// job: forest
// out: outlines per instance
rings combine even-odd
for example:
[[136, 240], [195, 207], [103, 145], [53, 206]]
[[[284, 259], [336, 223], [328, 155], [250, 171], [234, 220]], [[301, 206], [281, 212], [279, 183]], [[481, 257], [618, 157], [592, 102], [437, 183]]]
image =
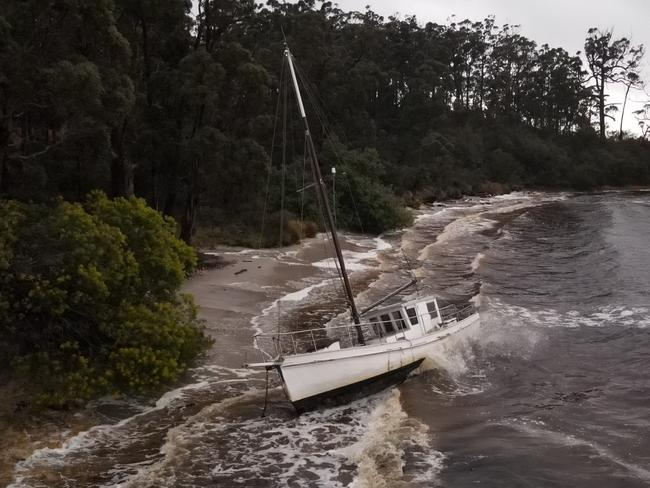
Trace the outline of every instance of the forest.
[[[193, 250], [173, 237], [195, 245], [214, 243], [281, 245], [317, 231], [320, 224], [314, 196], [300, 190], [305, 186], [305, 142], [282, 59], [286, 44], [291, 47], [310, 109], [310, 122], [325, 174], [336, 165], [338, 223], [341, 228], [377, 233], [409, 223], [407, 206], [475, 194], [492, 194], [517, 189], [596, 189], [603, 186], [650, 185], [650, 105], [634, 112], [610, 101], [610, 88], [620, 84], [629, 93], [642, 87], [643, 47], [596, 27], [586, 32], [583, 56], [524, 37], [525, 26], [499, 25], [494, 17], [441, 24], [420, 22], [414, 17], [383, 17], [370, 10], [346, 12], [330, 2], [306, 0], [260, 4], [247, 0], [123, 0], [0, 0], [0, 270], [0, 331], [2, 356], [38, 376], [53, 361], [70, 372], [65, 381], [70, 394], [50, 401], [64, 403], [68, 397], [91, 396], [109, 391], [138, 391], [174, 378], [202, 347], [191, 302], [177, 295], [183, 277], [195, 267]], [[167, 342], [152, 350], [142, 338], [159, 326], [166, 330]], [[142, 353], [149, 358], [146, 385], [131, 376]], [[630, 134], [614, 123], [613, 114], [638, 121], [640, 133]], [[122, 372], [107, 367], [116, 358], [124, 364]], [[158, 238], [169, 244], [164, 250], [154, 243]], [[108, 326], [115, 323], [132, 325], [120, 330]], [[138, 231], [135, 225], [151, 226], [151, 232]], [[165, 308], [165, 325], [155, 315]], [[155, 259], [143, 251], [154, 245]], [[98, 248], [102, 257], [88, 264]]]
[[[343, 165], [351, 191], [370, 232], [397, 225], [404, 217], [390, 210], [402, 204], [512, 188], [595, 188], [600, 186], [643, 185], [650, 181], [650, 153], [647, 138], [626, 134], [608, 123], [612, 110], [624, 110], [608, 101], [608, 90], [615, 82], [633, 89], [642, 84], [639, 68], [644, 48], [596, 27], [585, 34], [585, 61], [559, 47], [540, 46], [520, 33], [524, 28], [497, 24], [495, 18], [447, 24], [419, 23], [415, 17], [385, 19], [371, 11], [345, 12], [328, 2], [309, 0], [287, 3], [271, 0], [264, 6], [248, 0], [199, 1], [193, 12], [191, 2], [181, 0], [3, 1], [0, 20], [0, 195], [6, 199], [45, 202], [59, 196], [69, 201], [81, 201], [90, 190], [100, 189], [112, 196], [138, 195], [155, 209], [178, 220], [183, 238], [189, 243], [199, 227], [237, 231], [244, 221], [258, 233], [269, 166], [272, 172], [269, 209], [279, 210], [280, 186], [300, 187], [304, 142], [291, 104], [285, 171], [281, 169], [278, 139], [272, 156], [282, 73], [284, 34], [317, 105], [311, 130], [324, 153], [322, 165]], [[298, 198], [291, 191], [285, 211], [299, 214]], [[643, 123], [648, 113], [622, 114]], [[341, 208], [349, 207], [351, 198], [341, 191]], [[340, 225], [358, 228], [356, 217]]]

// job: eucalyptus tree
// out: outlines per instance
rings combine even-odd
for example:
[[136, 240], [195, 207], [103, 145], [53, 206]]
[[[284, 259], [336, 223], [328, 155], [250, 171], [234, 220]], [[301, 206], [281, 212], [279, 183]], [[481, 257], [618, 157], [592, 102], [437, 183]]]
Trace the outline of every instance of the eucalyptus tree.
[[485, 109], [486, 81], [488, 74], [488, 69], [491, 57], [494, 37], [495, 21], [494, 16], [489, 16], [482, 21], [474, 23], [472, 27], [476, 33], [477, 37], [475, 48], [475, 60], [473, 74], [475, 86], [475, 96], [474, 105], [477, 110], [482, 113]]
[[604, 139], [606, 135], [606, 122], [608, 106], [606, 102], [606, 84], [611, 83], [620, 83], [628, 79], [628, 73], [637, 72], [644, 54], [644, 45], [633, 46], [630, 40], [624, 37], [619, 39], [613, 39], [613, 33], [610, 29], [603, 31], [597, 28], [590, 28], [585, 43], [585, 54], [591, 74], [589, 80], [594, 82], [598, 104], [599, 126], [600, 137]]
[[510, 26], [505, 24], [495, 36], [492, 52], [492, 62], [490, 68], [490, 91], [488, 104], [489, 110], [493, 114], [503, 114], [514, 120], [521, 120], [523, 107], [526, 95], [524, 86], [527, 80], [531, 77], [535, 61], [536, 43], [517, 33], [519, 26]]
[[450, 49], [449, 70], [453, 86], [454, 94], [453, 108], [457, 110], [461, 109], [469, 110], [473, 84], [472, 75], [476, 58], [478, 58], [478, 50], [479, 43], [478, 32], [472, 28], [472, 23], [468, 20], [464, 20], [458, 23], [452, 22], [449, 26], [447, 33], [448, 41]]
[[0, 126], [0, 191], [5, 195], [33, 198], [62, 193], [66, 197], [79, 198], [90, 187], [104, 186], [109, 178], [122, 189], [129, 189], [126, 177], [114, 163], [120, 158], [121, 149], [113, 139], [123, 128], [123, 120], [133, 107], [135, 96], [133, 84], [124, 67], [130, 55], [129, 43], [117, 29], [113, 2], [109, 0], [94, 2], [44, 2], [33, 0], [18, 2], [3, 0], [0, 4]]
[[620, 125], [618, 139], [621, 140], [623, 139], [623, 127], [625, 112], [630, 91], [634, 88], [637, 89], [641, 89], [644, 83], [638, 70], [629, 70], [622, 81], [622, 83], [626, 88], [624, 99], [622, 106], [621, 114], [620, 119]]
[[583, 87], [584, 73], [580, 57], [569, 55], [563, 48], [551, 48], [545, 44], [537, 52], [536, 56], [535, 67], [527, 81], [527, 87], [528, 95], [524, 103], [526, 116], [530, 124], [538, 128], [551, 131], [556, 134], [570, 132], [583, 124], [585, 119], [585, 105], [589, 98], [589, 92]]
[[633, 112], [638, 123], [638, 125], [641, 131], [641, 137], [645, 139], [650, 139], [650, 102], [644, 104], [642, 108], [637, 110]]
[[254, 36], [259, 10], [254, 2], [202, 0], [199, 4], [195, 36], [191, 51], [180, 61], [181, 83], [180, 93], [185, 108], [183, 118], [181, 167], [176, 175], [174, 193], [179, 192], [178, 183], [183, 197], [180, 205], [181, 237], [189, 242], [193, 235], [201, 202], [210, 203], [221, 209], [220, 216], [232, 220], [233, 215], [242, 216], [243, 209], [248, 207], [252, 201], [258, 203], [258, 198], [241, 198], [251, 187], [260, 186], [258, 179], [262, 174], [266, 156], [263, 149], [251, 138], [271, 110], [269, 88], [273, 82], [272, 78], [246, 46]]

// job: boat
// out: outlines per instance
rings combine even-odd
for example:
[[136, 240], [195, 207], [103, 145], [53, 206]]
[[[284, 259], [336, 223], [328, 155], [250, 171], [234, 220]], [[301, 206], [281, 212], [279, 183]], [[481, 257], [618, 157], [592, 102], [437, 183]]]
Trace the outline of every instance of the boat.
[[436, 366], [444, 356], [472, 335], [481, 323], [479, 313], [471, 303], [458, 307], [454, 304], [440, 307], [437, 298], [431, 295], [408, 299], [399, 299], [399, 294], [417, 283], [413, 280], [361, 311], [357, 309], [338, 235], [305, 111], [292, 54], [287, 46], [284, 52], [304, 129], [314, 182], [311, 186], [315, 187], [333, 246], [351, 317], [350, 324], [274, 333], [259, 333], [254, 338], [254, 346], [262, 356], [263, 361], [245, 364], [247, 368], [259, 369], [278, 372], [288, 399], [299, 414], [322, 407], [343, 404], [402, 382], [413, 372]]

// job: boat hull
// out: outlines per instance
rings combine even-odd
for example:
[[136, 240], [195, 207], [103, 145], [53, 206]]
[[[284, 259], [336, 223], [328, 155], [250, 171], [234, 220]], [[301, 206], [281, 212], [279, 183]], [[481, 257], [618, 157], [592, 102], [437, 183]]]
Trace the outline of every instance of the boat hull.
[[374, 377], [370, 378], [332, 390], [327, 391], [307, 398], [292, 402], [295, 409], [298, 414], [318, 408], [325, 407], [330, 407], [344, 404], [359, 398], [377, 393], [387, 388], [401, 383], [406, 379], [409, 374], [420, 366], [424, 359], [424, 357], [408, 365], [397, 368]]
[[376, 392], [403, 381], [413, 370], [434, 368], [440, 365], [449, 352], [471, 337], [479, 324], [479, 314], [474, 314], [460, 322], [451, 325], [439, 331], [427, 334], [412, 340], [400, 340], [392, 343], [369, 345], [332, 351], [326, 351], [290, 356], [277, 366], [282, 378], [287, 396], [299, 413], [319, 407], [343, 403]]

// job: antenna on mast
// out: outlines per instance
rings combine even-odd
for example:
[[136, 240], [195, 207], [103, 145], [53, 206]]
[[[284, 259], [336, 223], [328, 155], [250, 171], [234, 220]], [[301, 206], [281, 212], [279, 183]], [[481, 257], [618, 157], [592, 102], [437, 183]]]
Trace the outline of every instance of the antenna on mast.
[[331, 170], [332, 178], [332, 206], [333, 212], [334, 222], [338, 227], [337, 220], [337, 215], [336, 192], [336, 168], [332, 166]]
[[284, 30], [282, 26], [280, 26], [280, 28], [284, 42], [285, 48], [289, 49], [288, 48], [288, 44], [286, 36]]

